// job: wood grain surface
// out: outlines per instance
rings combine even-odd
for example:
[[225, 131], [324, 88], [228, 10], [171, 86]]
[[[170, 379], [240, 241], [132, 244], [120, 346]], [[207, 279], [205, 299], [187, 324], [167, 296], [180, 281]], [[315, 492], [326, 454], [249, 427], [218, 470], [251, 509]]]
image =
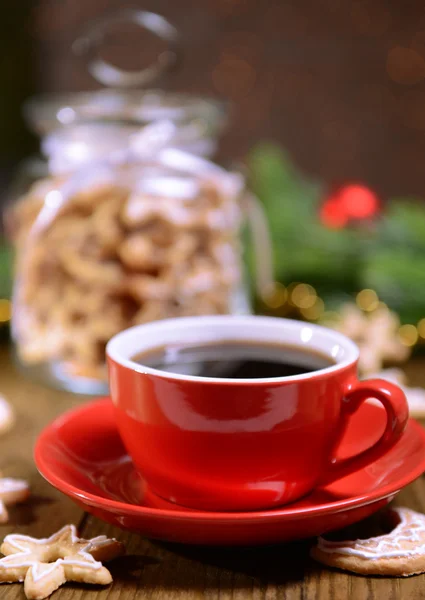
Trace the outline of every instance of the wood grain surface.
[[[76, 505], [45, 482], [37, 472], [32, 457], [32, 451], [37, 435], [46, 424], [65, 410], [84, 402], [86, 398], [46, 388], [25, 379], [12, 364], [6, 346], [0, 350], [0, 390], [14, 405], [19, 417], [16, 426], [7, 434], [0, 438], [0, 468], [6, 475], [26, 478], [31, 482], [32, 495], [27, 504], [10, 509], [10, 523], [0, 526], [0, 539], [9, 533], [17, 532], [39, 537], [47, 536], [67, 523], [75, 523], [85, 538], [103, 534], [116, 537], [126, 544], [127, 555], [109, 564], [114, 580], [113, 584], [106, 588], [68, 584], [53, 594], [53, 600], [183, 600], [194, 600], [200, 598], [227, 600], [341, 600], [351, 598], [358, 600], [384, 599], [389, 600], [425, 599], [425, 576], [400, 579], [362, 577], [326, 569], [315, 563], [307, 556], [312, 539], [283, 545], [254, 548], [204, 548], [174, 545], [147, 540], [139, 536], [112, 527], [82, 512]], [[425, 481], [423, 476], [398, 494], [395, 503], [425, 512]], [[23, 586], [19, 584], [0, 585], [0, 600], [24, 600]], [[413, 384], [425, 383], [425, 372], [423, 360], [415, 360], [407, 367]]]

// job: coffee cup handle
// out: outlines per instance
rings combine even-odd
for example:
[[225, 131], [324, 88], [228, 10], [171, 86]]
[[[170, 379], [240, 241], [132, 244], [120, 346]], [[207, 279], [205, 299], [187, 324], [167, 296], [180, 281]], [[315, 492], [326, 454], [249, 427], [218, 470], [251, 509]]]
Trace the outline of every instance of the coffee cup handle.
[[[406, 426], [409, 415], [407, 400], [403, 391], [395, 385], [387, 381], [379, 379], [360, 381], [354, 381], [347, 386], [342, 403], [341, 419], [339, 433], [331, 454], [330, 464], [319, 483], [321, 485], [326, 485], [366, 466], [386, 453], [400, 438]], [[387, 415], [386, 427], [380, 439], [369, 448], [352, 457], [341, 459], [335, 457], [336, 452], [344, 436], [350, 419], [364, 401], [374, 398], [382, 403]]]

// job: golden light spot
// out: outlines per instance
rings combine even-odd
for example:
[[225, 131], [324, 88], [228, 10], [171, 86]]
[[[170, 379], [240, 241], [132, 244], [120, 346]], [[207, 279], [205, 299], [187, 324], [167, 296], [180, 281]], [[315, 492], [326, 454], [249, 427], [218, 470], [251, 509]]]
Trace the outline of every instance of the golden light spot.
[[398, 333], [400, 340], [403, 344], [407, 346], [411, 346], [415, 345], [418, 340], [418, 330], [414, 325], [410, 324], [406, 324], [399, 327]]
[[386, 68], [389, 76], [394, 82], [404, 85], [410, 85], [418, 83], [425, 79], [425, 61], [422, 57], [416, 50], [410, 48], [399, 46], [397, 46], [388, 51]]
[[421, 338], [425, 338], [425, 317], [418, 322], [417, 328], [419, 335]]
[[282, 306], [286, 303], [288, 296], [288, 292], [284, 285], [278, 282], [275, 282], [272, 289], [265, 292], [263, 296], [263, 300], [267, 307], [274, 309], [280, 308]]
[[369, 312], [374, 310], [378, 307], [379, 303], [379, 299], [375, 291], [371, 289], [364, 289], [357, 294], [356, 298], [356, 302], [359, 308], [365, 311]]
[[11, 318], [12, 309], [12, 305], [10, 301], [6, 299], [0, 299], [0, 323], [3, 323], [8, 322]]
[[248, 61], [242, 58], [228, 57], [224, 56], [220, 62], [216, 66], [213, 70], [212, 75], [213, 84], [218, 91], [224, 95], [234, 98], [242, 98], [250, 93], [255, 85], [256, 77], [256, 71]]
[[290, 299], [292, 304], [297, 307], [307, 309], [311, 307], [315, 304], [317, 298], [317, 294], [314, 288], [310, 284], [298, 283], [292, 290], [290, 294]]
[[315, 321], [322, 317], [324, 313], [325, 307], [324, 303], [322, 299], [317, 296], [313, 305], [305, 308], [300, 308], [300, 312], [303, 317], [310, 321]]
[[301, 283], [296, 281], [288, 284], [286, 287], [288, 294], [288, 303], [290, 306], [294, 306], [293, 302], [292, 301], [292, 293], [295, 288]]

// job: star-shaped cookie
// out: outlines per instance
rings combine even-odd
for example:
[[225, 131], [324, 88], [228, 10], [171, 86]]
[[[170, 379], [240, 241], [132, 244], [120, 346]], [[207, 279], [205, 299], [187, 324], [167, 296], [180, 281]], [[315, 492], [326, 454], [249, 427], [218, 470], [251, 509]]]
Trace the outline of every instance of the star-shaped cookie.
[[67, 581], [72, 581], [105, 585], [111, 583], [112, 579], [110, 572], [100, 562], [110, 560], [124, 553], [123, 545], [114, 539], [109, 539], [104, 535], [88, 540], [78, 537], [75, 526], [67, 525], [48, 538], [37, 539], [25, 535], [15, 534], [7, 535], [0, 549], [6, 556], [0, 560], [0, 583], [24, 582], [24, 591], [29, 600], [41, 600], [49, 595]]
[[360, 351], [359, 367], [361, 373], [365, 376], [380, 370], [386, 361], [401, 363], [408, 358], [410, 353], [409, 348], [402, 344], [398, 336], [398, 330], [400, 323], [397, 315], [385, 306], [380, 307], [367, 315], [355, 305], [348, 303], [341, 308], [339, 321], [335, 325], [336, 329], [357, 343]]

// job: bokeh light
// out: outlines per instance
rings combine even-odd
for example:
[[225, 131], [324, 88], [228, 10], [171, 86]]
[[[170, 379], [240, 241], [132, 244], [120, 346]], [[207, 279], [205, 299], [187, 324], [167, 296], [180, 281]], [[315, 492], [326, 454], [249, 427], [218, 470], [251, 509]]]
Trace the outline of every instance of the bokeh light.
[[374, 290], [370, 289], [363, 289], [357, 294], [356, 299], [356, 303], [359, 308], [367, 312], [373, 311], [378, 307], [379, 301], [377, 294]]
[[315, 321], [319, 319], [324, 316], [325, 306], [324, 301], [317, 296], [313, 305], [305, 308], [300, 308], [300, 312], [303, 317], [310, 321]]
[[330, 195], [321, 207], [320, 216], [323, 223], [329, 227], [336, 228], [342, 228], [351, 220], [359, 220], [372, 218], [380, 211], [380, 203], [376, 194], [367, 187], [361, 184], [347, 184]]
[[277, 309], [284, 305], [288, 298], [288, 292], [284, 285], [278, 282], [275, 282], [271, 290], [266, 290], [263, 296], [263, 300], [267, 307], [273, 309]]
[[212, 81], [217, 91], [224, 96], [234, 99], [242, 98], [250, 93], [255, 85], [256, 77], [256, 71], [245, 58], [228, 58], [224, 56], [212, 71]]
[[418, 330], [414, 325], [410, 324], [406, 324], [399, 327], [398, 333], [400, 340], [404, 345], [408, 346], [412, 346], [416, 344], [418, 340]]
[[0, 323], [5, 323], [9, 321], [10, 321], [12, 312], [12, 306], [11, 302], [7, 299], [0, 299]]
[[292, 290], [290, 296], [290, 300], [292, 304], [298, 308], [303, 309], [307, 309], [312, 307], [315, 303], [317, 298], [317, 294], [315, 290], [311, 285], [303, 283], [298, 283]]
[[420, 337], [425, 339], [425, 318], [422, 318], [418, 323], [417, 327], [418, 333]]
[[351, 184], [353, 185], [348, 185], [342, 190], [340, 201], [341, 205], [349, 215], [351, 217], [361, 219], [374, 216], [379, 209], [379, 202], [375, 193], [367, 187], [359, 184]]
[[388, 51], [386, 68], [389, 76], [396, 83], [404, 85], [410, 85], [418, 83], [425, 79], [425, 61], [419, 53], [414, 49], [401, 46], [397, 46]]

